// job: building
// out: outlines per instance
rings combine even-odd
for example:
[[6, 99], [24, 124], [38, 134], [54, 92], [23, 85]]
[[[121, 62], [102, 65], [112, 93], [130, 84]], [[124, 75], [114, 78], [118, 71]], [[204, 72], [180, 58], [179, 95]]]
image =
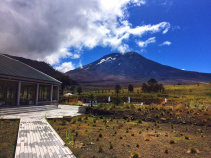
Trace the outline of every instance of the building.
[[59, 96], [59, 87], [61, 84], [61, 82], [25, 64], [19, 61], [6, 56], [2, 54], [0, 54], [0, 106], [8, 106], [31, 105], [41, 105], [58, 104]]

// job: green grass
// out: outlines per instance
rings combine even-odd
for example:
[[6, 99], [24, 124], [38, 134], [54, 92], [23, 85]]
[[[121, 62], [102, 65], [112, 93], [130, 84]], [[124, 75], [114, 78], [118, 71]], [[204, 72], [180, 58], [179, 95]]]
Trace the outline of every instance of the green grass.
[[19, 124], [19, 120], [4, 120], [0, 119], [0, 158], [12, 158], [14, 157], [16, 144], [18, 131]]

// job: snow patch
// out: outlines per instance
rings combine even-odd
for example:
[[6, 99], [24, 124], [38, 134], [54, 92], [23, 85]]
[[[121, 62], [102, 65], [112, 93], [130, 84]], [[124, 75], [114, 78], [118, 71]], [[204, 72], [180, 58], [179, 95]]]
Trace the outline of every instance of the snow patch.
[[109, 57], [105, 59], [101, 59], [101, 61], [95, 65], [102, 64], [104, 62], [109, 61], [116, 60], [115, 56], [114, 58], [110, 57]]

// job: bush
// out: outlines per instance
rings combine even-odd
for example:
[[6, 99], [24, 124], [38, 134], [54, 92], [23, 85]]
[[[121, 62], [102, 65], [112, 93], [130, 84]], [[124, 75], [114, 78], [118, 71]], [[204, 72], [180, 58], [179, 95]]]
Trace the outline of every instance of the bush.
[[67, 121], [64, 119], [62, 119], [62, 125], [66, 125]]
[[191, 148], [187, 151], [187, 153], [196, 154], [194, 153], [199, 153], [199, 150], [196, 148]]
[[149, 141], [151, 139], [148, 137], [144, 139], [146, 140], [144, 141]]
[[141, 124], [143, 122], [140, 118], [138, 121], [138, 124]]
[[113, 149], [113, 146], [111, 142], [110, 143], [110, 149]]
[[140, 156], [139, 152], [133, 152], [131, 158], [139, 158]]
[[168, 153], [168, 149], [166, 149], [168, 148], [164, 149], [164, 153]]
[[170, 144], [175, 144], [175, 141], [174, 140], [170, 140]]
[[99, 152], [103, 152], [104, 149], [103, 146], [100, 145], [99, 148]]

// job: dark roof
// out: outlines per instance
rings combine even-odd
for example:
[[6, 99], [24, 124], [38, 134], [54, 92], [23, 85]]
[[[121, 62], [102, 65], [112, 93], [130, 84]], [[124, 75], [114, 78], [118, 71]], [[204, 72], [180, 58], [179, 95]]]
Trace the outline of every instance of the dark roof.
[[0, 75], [9, 76], [18, 77], [27, 79], [31, 79], [41, 81], [53, 82], [59, 84], [57, 83], [61, 84], [61, 82], [57, 80], [52, 77], [51, 77], [46, 74], [31, 67], [19, 61], [6, 56], [2, 54], [0, 54]]

